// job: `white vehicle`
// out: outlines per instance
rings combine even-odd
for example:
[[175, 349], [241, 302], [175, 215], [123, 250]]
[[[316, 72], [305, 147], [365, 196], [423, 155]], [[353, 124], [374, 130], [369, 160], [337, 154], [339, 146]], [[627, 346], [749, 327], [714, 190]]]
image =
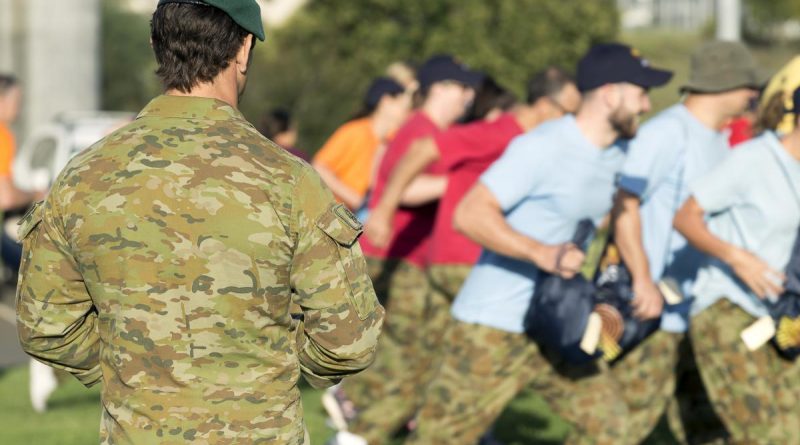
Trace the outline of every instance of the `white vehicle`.
[[61, 114], [52, 121], [35, 129], [17, 153], [13, 168], [15, 185], [19, 188], [28, 191], [38, 191], [47, 189], [52, 183], [70, 159], [110, 133], [133, 120], [136, 114], [123, 112], [71, 112]]

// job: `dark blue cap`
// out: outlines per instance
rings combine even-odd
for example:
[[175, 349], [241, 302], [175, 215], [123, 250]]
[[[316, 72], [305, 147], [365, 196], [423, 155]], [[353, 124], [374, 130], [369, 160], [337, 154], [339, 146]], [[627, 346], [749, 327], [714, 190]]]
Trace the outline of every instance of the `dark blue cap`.
[[671, 71], [663, 70], [650, 67], [648, 61], [642, 58], [638, 50], [619, 43], [595, 44], [579, 62], [577, 72], [577, 85], [580, 91], [585, 92], [610, 83], [630, 83], [645, 88], [661, 86], [669, 82], [673, 75]]
[[787, 112], [792, 113], [796, 115], [800, 115], [800, 87], [798, 87], [798, 88], [794, 90], [792, 98], [792, 108], [788, 110], [787, 111]]
[[377, 106], [383, 96], [388, 94], [393, 96], [404, 92], [406, 90], [399, 83], [387, 77], [377, 77], [372, 83], [367, 91], [365, 98], [365, 105], [370, 108], [373, 108]]
[[480, 86], [484, 76], [479, 72], [471, 70], [465, 65], [459, 62], [452, 55], [438, 55], [432, 57], [421, 66], [418, 71], [418, 80], [422, 89], [426, 90], [435, 83], [443, 81], [453, 81], [461, 83], [469, 87], [476, 89]]

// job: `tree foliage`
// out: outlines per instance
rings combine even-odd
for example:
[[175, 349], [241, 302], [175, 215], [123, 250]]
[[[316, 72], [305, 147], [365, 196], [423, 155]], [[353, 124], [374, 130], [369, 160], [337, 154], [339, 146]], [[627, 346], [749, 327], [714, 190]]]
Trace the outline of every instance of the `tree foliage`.
[[592, 43], [614, 39], [618, 29], [618, 16], [615, 0], [436, 0], [312, 0], [286, 27], [269, 32], [267, 43], [259, 48], [243, 109], [252, 119], [271, 106], [284, 106], [293, 110], [300, 123], [301, 147], [314, 152], [332, 131], [358, 109], [365, 90], [371, 78], [382, 73], [387, 65], [395, 61], [421, 62], [430, 55], [449, 52], [474, 67], [487, 71], [521, 96], [531, 73], [550, 64], [558, 64], [570, 69], [581, 55]]
[[[267, 30], [267, 42], [258, 44], [241, 108], [252, 122], [258, 122], [260, 114], [277, 105], [292, 110], [299, 123], [302, 148], [313, 153], [335, 129], [357, 111], [370, 80], [394, 61], [418, 63], [437, 53], [452, 53], [473, 67], [486, 71], [522, 97], [529, 74], [550, 64], [557, 64], [569, 69], [592, 43], [614, 39], [618, 30], [618, 15], [615, 0], [309, 0], [308, 5], [279, 30]], [[149, 44], [149, 18], [121, 9], [119, 0], [103, 0], [103, 106], [108, 109], [139, 110], [160, 88], [154, 75], [155, 63]]]
[[155, 62], [149, 44], [149, 17], [125, 10], [119, 0], [102, 0], [101, 5], [101, 20], [103, 32], [101, 43], [102, 72], [101, 77], [102, 87], [101, 107], [106, 110], [137, 111], [154, 95], [159, 93], [160, 87], [154, 74]]

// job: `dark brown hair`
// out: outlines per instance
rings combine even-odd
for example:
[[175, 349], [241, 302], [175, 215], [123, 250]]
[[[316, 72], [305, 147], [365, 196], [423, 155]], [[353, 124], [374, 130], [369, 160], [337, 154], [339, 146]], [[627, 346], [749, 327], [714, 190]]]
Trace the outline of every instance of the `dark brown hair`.
[[156, 9], [151, 22], [151, 40], [158, 66], [156, 73], [160, 78], [166, 90], [173, 89], [186, 93], [199, 84], [210, 82], [221, 72], [228, 67], [250, 34], [236, 23], [224, 12], [214, 7], [194, 4], [166, 4]]
[[10, 91], [13, 88], [19, 84], [17, 79], [15, 76], [8, 74], [0, 74], [0, 95], [4, 95]]
[[282, 108], [276, 108], [267, 113], [262, 116], [259, 127], [259, 131], [266, 137], [271, 140], [274, 140], [276, 136], [289, 130], [290, 130], [292, 122], [290, 112]]
[[778, 91], [771, 96], [763, 106], [759, 108], [754, 128], [754, 133], [757, 134], [761, 133], [766, 130], [775, 130], [783, 120], [785, 115], [785, 106], [784, 104], [785, 96], [783, 91]]

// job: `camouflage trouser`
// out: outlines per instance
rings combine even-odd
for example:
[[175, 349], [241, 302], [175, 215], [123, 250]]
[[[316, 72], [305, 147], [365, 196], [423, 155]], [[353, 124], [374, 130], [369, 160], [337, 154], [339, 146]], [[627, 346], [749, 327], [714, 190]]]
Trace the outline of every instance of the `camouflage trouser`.
[[428, 386], [424, 403], [417, 416], [418, 428], [406, 443], [418, 445], [454, 444], [465, 445], [474, 444], [501, 413], [510, 400], [527, 386], [543, 396], [553, 410], [575, 426], [567, 444], [626, 444], [627, 408], [619, 394], [620, 390], [608, 373], [596, 364], [577, 367], [564, 365], [545, 358], [534, 343], [523, 334], [515, 334], [479, 325], [452, 320], [443, 342], [443, 362], [433, 380]]
[[[614, 364], [610, 373], [624, 390], [623, 394], [629, 410], [629, 439], [631, 443], [639, 443], [645, 440], [654, 429], [665, 411], [668, 415], [670, 429], [681, 444], [709, 443], [727, 436], [725, 429], [711, 407], [704, 389], [696, 373], [692, 351], [687, 336], [659, 330]], [[677, 388], [680, 381], [681, 389]]]
[[655, 427], [664, 413], [668, 404], [673, 398], [675, 391], [679, 344], [683, 335], [659, 330], [653, 334], [614, 364], [611, 369], [611, 374], [623, 390], [622, 394], [630, 412], [628, 427], [629, 438], [632, 443], [639, 443], [645, 439]]
[[368, 264], [376, 291], [386, 310], [386, 316], [375, 362], [367, 371], [343, 382], [342, 387], [344, 394], [355, 404], [359, 414], [349, 427], [350, 431], [364, 437], [371, 444], [382, 444], [413, 415], [421, 402], [426, 382], [430, 379], [432, 363], [439, 355], [438, 351], [442, 335], [449, 320], [449, 302], [439, 292], [431, 292], [428, 279], [424, 271], [404, 261], [392, 261], [378, 262], [368, 258]]
[[428, 266], [427, 272], [431, 287], [434, 292], [439, 292], [449, 303], [453, 302], [461, 287], [472, 269], [472, 265], [446, 264], [436, 264]]
[[755, 318], [726, 299], [722, 299], [693, 318], [690, 331], [698, 367], [714, 407], [731, 435], [731, 443], [754, 444], [782, 444], [797, 443], [800, 439], [800, 408], [798, 394], [800, 383], [797, 363], [783, 359], [770, 343], [755, 351], [749, 351], [740, 337], [740, 332], [754, 322]]

